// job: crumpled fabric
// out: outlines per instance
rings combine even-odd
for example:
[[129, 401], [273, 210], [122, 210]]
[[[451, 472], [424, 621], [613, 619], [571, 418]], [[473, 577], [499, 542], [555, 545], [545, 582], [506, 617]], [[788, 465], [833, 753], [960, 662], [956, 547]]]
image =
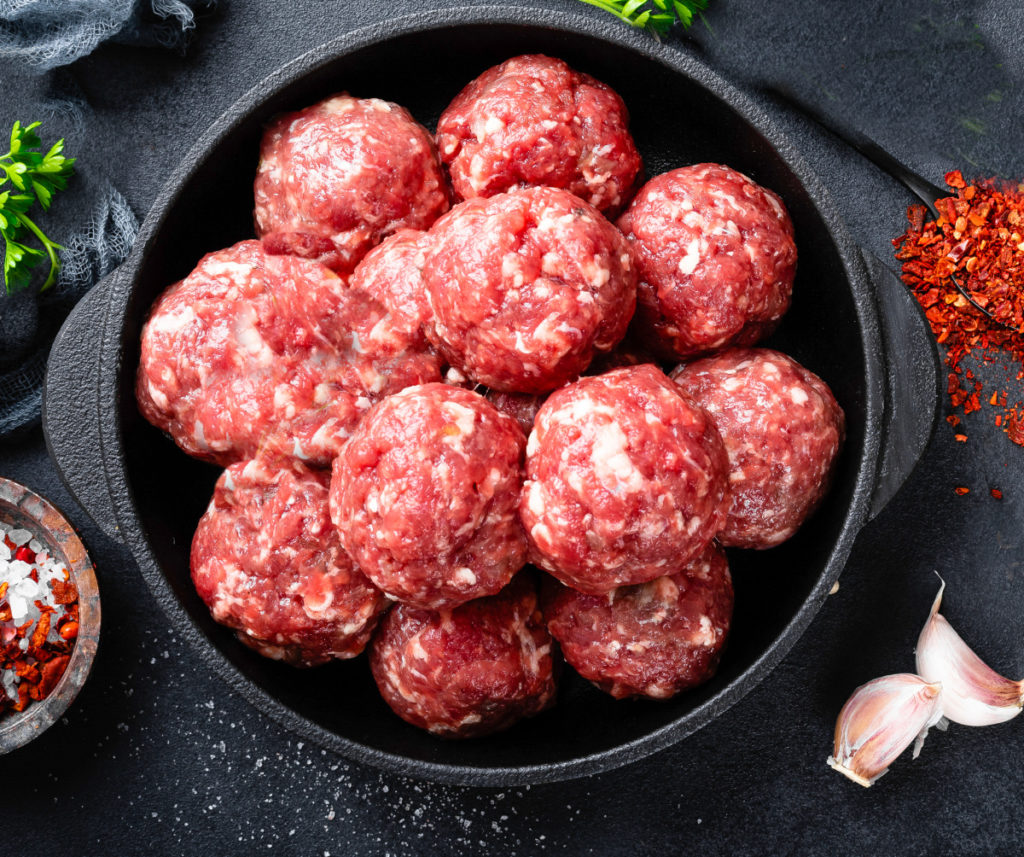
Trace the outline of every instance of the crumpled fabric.
[[78, 180], [97, 185], [86, 190], [94, 200], [92, 214], [84, 229], [64, 240], [64, 249], [60, 254], [62, 265], [56, 284], [38, 298], [39, 327], [34, 348], [18, 366], [0, 371], [0, 438], [16, 435], [38, 423], [41, 415], [42, 392], [48, 354], [53, 340], [62, 324], [77, 302], [94, 285], [118, 266], [128, 255], [138, 231], [138, 221], [125, 199], [107, 180], [76, 176]]
[[0, 0], [0, 67], [9, 63], [40, 72], [68, 64], [90, 53], [100, 44], [109, 39], [132, 44], [184, 48], [195, 25], [195, 14], [213, 7], [217, 0]]
[[[67, 190], [58, 196], [48, 217], [60, 217], [59, 208], [78, 213], [77, 224], [51, 236], [66, 248], [60, 252], [62, 266], [56, 286], [38, 296], [38, 327], [31, 351], [13, 366], [0, 359], [0, 440], [17, 437], [39, 422], [47, 358], [52, 341], [77, 301], [128, 257], [140, 224], [126, 201], [103, 173], [103, 166], [79, 159]], [[196, 14], [213, 9], [217, 0], [0, 0], [0, 67], [40, 74], [70, 63], [94, 50], [104, 39], [138, 45], [159, 45], [183, 51], [196, 24]], [[68, 156], [76, 156], [91, 110], [68, 72], [51, 73], [51, 97], [42, 103], [38, 115], [22, 118], [28, 121], [41, 120], [44, 143], [64, 137]], [[0, 283], [0, 331], [5, 313], [3, 287]], [[8, 128], [0, 128], [0, 138], [6, 138]]]

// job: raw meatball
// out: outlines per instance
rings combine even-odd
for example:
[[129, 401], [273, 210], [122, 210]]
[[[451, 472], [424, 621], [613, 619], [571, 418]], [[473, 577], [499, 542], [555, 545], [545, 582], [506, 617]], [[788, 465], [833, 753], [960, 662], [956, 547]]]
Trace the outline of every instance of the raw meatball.
[[609, 351], [624, 335], [635, 306], [636, 276], [629, 249], [621, 233], [596, 210], [566, 191], [550, 188], [534, 188], [461, 203], [431, 229], [432, 242], [425, 268], [425, 280], [434, 317], [432, 339], [449, 361], [475, 381], [505, 392], [541, 393], [557, 388], [583, 371], [596, 353]]
[[615, 698], [642, 695], [661, 700], [707, 681], [717, 669], [730, 625], [733, 606], [733, 588], [724, 551], [713, 543], [701, 556], [682, 571], [641, 584], [615, 589], [603, 595], [584, 594], [549, 579], [544, 585], [543, 610], [550, 634], [558, 641], [566, 661], [584, 677]]
[[522, 464], [525, 436], [513, 419], [497, 412], [480, 394], [436, 382], [408, 389], [381, 402], [370, 411], [335, 460], [331, 492], [331, 511], [343, 544], [363, 572], [391, 597], [423, 607], [439, 609], [498, 592], [525, 563], [526, 541], [516, 513], [523, 475]]
[[425, 229], [449, 207], [446, 183], [432, 137], [403, 107], [381, 100], [354, 98], [343, 94], [274, 120], [264, 134], [255, 184], [255, 216], [258, 233], [271, 253], [292, 254], [316, 259], [340, 273], [349, 273], [368, 250], [386, 236], [403, 227]]
[[351, 658], [362, 651], [388, 601], [354, 565], [342, 548], [328, 514], [328, 474], [307, 469], [301, 463], [259, 459], [232, 465], [218, 480], [211, 504], [200, 521], [193, 540], [191, 556], [192, 577], [199, 594], [217, 622], [237, 630], [239, 639], [265, 656], [301, 666], [313, 666], [337, 658]]
[[791, 220], [779, 197], [733, 169], [715, 164], [702, 164], [677, 169], [652, 179], [642, 188], [618, 223], [632, 244], [640, 276], [635, 326], [639, 339], [657, 349], [665, 359], [685, 358], [733, 345], [751, 345], [770, 333], [789, 306], [797, 259]]
[[432, 317], [423, 279], [423, 269], [429, 237], [427, 233], [403, 228], [385, 240], [366, 255], [354, 270], [350, 282], [351, 286], [368, 294], [387, 308], [395, 325], [403, 328], [411, 339], [425, 346], [424, 327]]
[[676, 573], [702, 552], [724, 523], [728, 502], [726, 477], [727, 460], [722, 441], [707, 414], [680, 395], [677, 387], [653, 365], [640, 365], [586, 378], [553, 393], [540, 409], [527, 446], [527, 476], [519, 511], [531, 542], [531, 559], [568, 585], [585, 592], [598, 593]]
[[515, 419], [526, 436], [531, 432], [537, 413], [545, 400], [545, 396], [516, 393], [506, 393], [492, 390], [486, 392], [486, 398], [499, 411]]
[[267, 255], [259, 242], [246, 241], [205, 256], [190, 275], [160, 295], [143, 330], [136, 394], [143, 415], [191, 455], [224, 465], [254, 457], [258, 450], [283, 452], [318, 465], [327, 465], [364, 411], [377, 399], [408, 386], [440, 378], [441, 360], [392, 323], [385, 308], [316, 262], [292, 257]]
[[826, 383], [786, 355], [768, 349], [736, 349], [677, 368], [672, 377], [683, 391], [710, 413], [724, 441], [729, 458], [729, 479], [732, 501], [725, 527], [718, 537], [722, 545], [750, 548], [769, 548], [790, 538], [817, 506], [827, 490], [845, 429], [845, 416]]
[[528, 574], [521, 575], [497, 595], [438, 612], [398, 604], [383, 621], [370, 647], [370, 664], [380, 692], [390, 707], [407, 722], [445, 738], [465, 738], [494, 733], [553, 705], [556, 691], [552, 642], [538, 608], [535, 587]]
[[628, 201], [642, 168], [641, 159], [628, 129], [629, 119], [624, 102], [611, 88], [589, 76], [575, 71], [561, 60], [539, 55], [518, 56], [490, 69], [466, 86], [442, 115], [438, 123], [438, 147], [459, 198], [486, 197], [520, 187], [551, 186], [566, 189], [613, 217]]

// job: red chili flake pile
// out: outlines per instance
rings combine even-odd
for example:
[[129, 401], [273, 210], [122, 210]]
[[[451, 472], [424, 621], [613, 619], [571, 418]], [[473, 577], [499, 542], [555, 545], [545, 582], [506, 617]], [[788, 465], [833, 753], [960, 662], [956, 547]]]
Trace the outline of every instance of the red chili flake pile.
[[[980, 410], [984, 384], [961, 361], [970, 356], [987, 364], [1003, 359], [1008, 367], [1007, 386], [1024, 379], [1024, 335], [1015, 331], [1024, 329], [1024, 184], [982, 178], [969, 185], [958, 170], [946, 174], [946, 183], [956, 194], [935, 202], [940, 218], [926, 222], [927, 208], [918, 204], [907, 210], [909, 229], [893, 241], [897, 257], [902, 263], [902, 277], [920, 303], [938, 342], [946, 347], [947, 389], [954, 409], [965, 415]], [[1013, 442], [1024, 446], [1024, 403], [1003, 388], [986, 397], [988, 404], [1000, 410], [995, 420]], [[953, 274], [978, 303], [994, 316], [990, 318], [970, 304], [949, 278]], [[946, 419], [955, 429], [962, 421], [956, 412]], [[1000, 320], [1015, 330], [1001, 326]]]
[[50, 694], [67, 667], [79, 630], [78, 593], [65, 566], [50, 556], [29, 531], [0, 523], [0, 717], [24, 710], [31, 702], [42, 700]]

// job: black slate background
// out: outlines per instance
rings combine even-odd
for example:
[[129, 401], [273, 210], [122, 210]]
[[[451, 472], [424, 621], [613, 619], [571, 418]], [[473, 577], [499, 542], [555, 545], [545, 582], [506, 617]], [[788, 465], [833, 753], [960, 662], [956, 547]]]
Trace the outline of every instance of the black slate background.
[[[875, 675], [913, 669], [913, 646], [936, 588], [935, 570], [948, 580], [946, 615], [983, 657], [1006, 674], [1024, 675], [1024, 581], [1018, 577], [1024, 549], [1024, 450], [1007, 442], [984, 411], [968, 420], [965, 445], [942, 422], [915, 473], [887, 509], [862, 531], [836, 593], [783, 663], [742, 702], [699, 733], [648, 760], [590, 779], [531, 788], [465, 789], [411, 781], [356, 765], [296, 739], [226, 689], [168, 627], [128, 555], [99, 532], [60, 486], [38, 431], [0, 449], [0, 472], [48, 496], [78, 525], [98, 567], [105, 618], [104, 637], [92, 678], [65, 720], [26, 748], [0, 759], [5, 818], [4, 854], [200, 854], [392, 855], [425, 854], [1016, 854], [1024, 831], [1024, 722], [932, 734], [919, 760], [904, 758], [870, 791], [850, 784], [825, 767], [835, 715], [852, 688]], [[681, 49], [698, 51], [725, 75], [757, 95], [765, 85], [785, 85], [860, 128], [935, 182], [954, 166], [970, 174], [1024, 175], [1024, 6], [1017, 0], [867, 0], [860, 2], [713, 0], [709, 23], [671, 41]], [[220, 11], [202, 22], [187, 56], [109, 45], [57, 77], [38, 80], [1, 70], [0, 128], [38, 115], [54, 86], [75, 86], [94, 111], [74, 143], [86, 182], [110, 177], [140, 216], [195, 137], [243, 92], [288, 59], [347, 30], [397, 14], [396, 5], [375, 0], [222, 0]], [[857, 241], [883, 259], [890, 259], [889, 240], [903, 228], [908, 195], [849, 149], [780, 107], [779, 119], [831, 190]], [[72, 192], [61, 201], [63, 222], [86, 217], [84, 202]], [[546, 6], [601, 15], [573, 0], [547, 0]], [[409, 0], [401, 12], [437, 5]], [[1008, 374], [998, 365], [986, 370], [997, 381]]]

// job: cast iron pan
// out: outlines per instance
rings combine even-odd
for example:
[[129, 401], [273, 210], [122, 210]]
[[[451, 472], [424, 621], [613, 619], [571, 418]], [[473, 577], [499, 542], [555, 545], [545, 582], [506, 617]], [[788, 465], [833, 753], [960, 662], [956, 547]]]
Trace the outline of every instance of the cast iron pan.
[[[698, 60], [614, 22], [540, 10], [479, 7], [431, 12], [361, 30], [311, 51], [244, 95], [205, 135], [174, 174], [150, 211], [131, 257], [81, 303], [55, 343], [47, 378], [44, 421], [50, 450], [70, 489], [105, 531], [130, 546], [149, 585], [175, 626], [232, 687], [286, 727], [348, 757], [421, 778], [480, 785], [506, 785], [571, 778], [621, 765], [674, 743], [704, 725], [743, 696], [777, 664], [810, 622], [840, 573], [859, 529], [890, 498], [908, 474], [932, 431], [937, 397], [934, 351], [911, 298], [881, 265], [875, 284], [822, 185], [763, 111]], [[217, 471], [185, 456], [137, 414], [132, 390], [141, 324], [157, 293], [189, 272], [201, 255], [252, 235], [252, 184], [262, 126], [277, 112], [299, 108], [340, 90], [401, 102], [428, 128], [459, 88], [485, 68], [524, 51], [556, 55], [618, 89], [631, 110], [634, 131], [650, 176], [686, 163], [712, 160], [727, 163], [782, 194], [795, 222], [800, 258], [792, 310], [771, 342], [827, 379], [848, 417], [848, 436], [833, 489], [819, 512], [792, 541], [768, 552], [731, 552], [737, 595], [733, 635], [717, 676], [708, 685], [664, 703], [613, 701], [573, 675], [567, 676], [556, 708], [503, 734], [466, 742], [442, 742], [399, 721], [379, 698], [363, 658], [302, 672], [259, 657], [212, 621], [190, 583], [188, 557], [193, 528], [208, 502]]]

